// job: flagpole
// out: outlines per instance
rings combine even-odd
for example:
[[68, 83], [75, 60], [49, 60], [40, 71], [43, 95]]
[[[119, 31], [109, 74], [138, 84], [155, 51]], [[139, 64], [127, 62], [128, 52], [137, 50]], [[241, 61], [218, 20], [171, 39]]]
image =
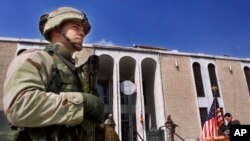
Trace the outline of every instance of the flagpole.
[[[145, 141], [143, 140], [147, 137], [145, 137], [145, 132], [144, 134], [145, 130], [144, 125], [145, 127], [144, 121], [145, 123], [144, 118], [145, 113], [144, 115], [145, 111], [142, 109], [144, 109], [144, 105], [143, 104], [144, 99], [143, 92], [144, 94], [143, 90], [142, 86], [143, 87], [142, 79], [141, 74], [142, 76], [140, 64], [138, 64], [139, 76], [139, 81], [140, 95], [140, 102], [141, 106], [140, 104], [141, 111], [140, 116], [140, 120], [142, 128], [142, 139], [141, 137], [142, 141]], [[142, 123], [141, 121], [142, 119]]]

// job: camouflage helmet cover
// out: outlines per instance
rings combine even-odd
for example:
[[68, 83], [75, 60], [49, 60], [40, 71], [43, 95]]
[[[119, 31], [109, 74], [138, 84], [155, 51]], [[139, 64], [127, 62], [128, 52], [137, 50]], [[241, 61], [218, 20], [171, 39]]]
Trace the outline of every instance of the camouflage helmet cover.
[[[80, 20], [84, 28], [84, 33], [87, 34], [88, 34], [91, 28], [91, 27], [85, 14], [85, 13], [82, 12], [74, 8], [68, 7], [61, 7], [53, 11], [49, 14], [45, 14], [40, 17], [40, 21], [39, 26], [40, 31], [44, 36], [46, 40], [49, 40], [49, 32], [56, 27], [61, 25], [64, 22], [70, 20]], [[46, 18], [46, 20], [43, 19]]]

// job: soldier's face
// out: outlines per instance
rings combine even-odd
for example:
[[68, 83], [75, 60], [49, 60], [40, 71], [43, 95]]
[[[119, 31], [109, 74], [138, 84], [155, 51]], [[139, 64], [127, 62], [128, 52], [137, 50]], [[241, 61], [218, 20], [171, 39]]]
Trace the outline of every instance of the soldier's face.
[[82, 49], [82, 45], [84, 37], [85, 37], [84, 28], [80, 22], [74, 21], [68, 21], [63, 24], [62, 30], [71, 41], [73, 43], [75, 43], [76, 47], [75, 49], [78, 51]]

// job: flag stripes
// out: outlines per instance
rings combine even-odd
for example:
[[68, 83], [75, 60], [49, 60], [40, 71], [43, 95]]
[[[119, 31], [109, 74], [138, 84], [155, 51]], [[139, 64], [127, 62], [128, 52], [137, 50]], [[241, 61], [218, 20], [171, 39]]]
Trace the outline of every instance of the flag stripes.
[[216, 111], [217, 119], [217, 123], [218, 127], [222, 125], [224, 123], [223, 118], [223, 117], [220, 107], [218, 107]]
[[217, 138], [218, 136], [218, 132], [219, 126], [223, 124], [223, 119], [221, 110], [218, 103], [217, 97], [214, 97], [214, 99], [209, 112], [207, 116], [207, 118], [203, 126], [202, 135], [202, 139], [211, 138]]

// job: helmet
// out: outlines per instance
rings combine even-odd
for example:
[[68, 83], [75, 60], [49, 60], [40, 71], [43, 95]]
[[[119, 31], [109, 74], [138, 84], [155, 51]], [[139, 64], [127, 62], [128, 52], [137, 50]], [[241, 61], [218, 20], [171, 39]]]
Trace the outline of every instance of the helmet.
[[68, 7], [61, 7], [53, 11], [49, 14], [45, 14], [40, 17], [39, 28], [39, 29], [41, 33], [45, 38], [47, 40], [49, 40], [49, 32], [56, 27], [60, 26], [63, 22], [70, 20], [80, 20], [84, 28], [84, 33], [87, 34], [88, 34], [91, 28], [91, 27], [85, 14], [85, 13], [82, 12], [74, 8]]

